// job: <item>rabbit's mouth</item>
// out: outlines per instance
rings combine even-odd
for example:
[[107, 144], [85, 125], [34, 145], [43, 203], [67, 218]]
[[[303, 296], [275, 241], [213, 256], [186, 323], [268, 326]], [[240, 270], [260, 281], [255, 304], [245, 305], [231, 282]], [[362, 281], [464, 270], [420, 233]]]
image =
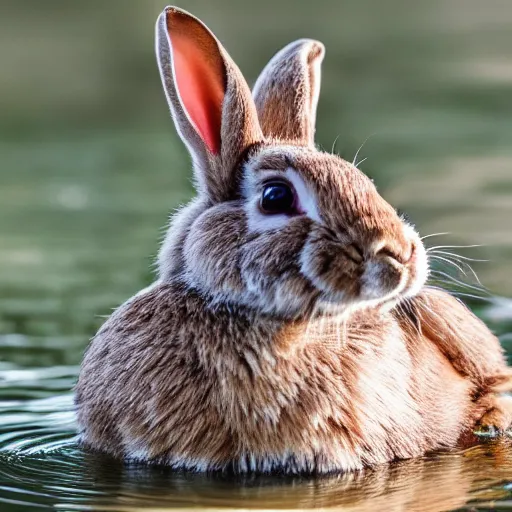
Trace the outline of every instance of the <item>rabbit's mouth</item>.
[[392, 256], [387, 255], [368, 261], [360, 280], [361, 285], [358, 299], [367, 302], [385, 303], [417, 294], [423, 286], [427, 277], [425, 251], [421, 243], [411, 243], [410, 256], [404, 261], [399, 261]]
[[428, 276], [428, 265], [426, 252], [418, 234], [408, 225], [405, 230], [409, 244], [408, 249], [401, 252], [393, 252], [387, 245], [380, 243], [375, 243], [372, 251], [365, 251], [365, 256], [345, 265], [345, 270], [349, 265], [349, 270], [339, 274], [335, 279], [320, 279], [318, 274], [314, 280], [317, 287], [321, 292], [317, 301], [316, 309], [323, 313], [338, 314], [349, 313], [357, 310], [378, 307], [392, 308], [399, 301], [417, 294], [423, 288]]

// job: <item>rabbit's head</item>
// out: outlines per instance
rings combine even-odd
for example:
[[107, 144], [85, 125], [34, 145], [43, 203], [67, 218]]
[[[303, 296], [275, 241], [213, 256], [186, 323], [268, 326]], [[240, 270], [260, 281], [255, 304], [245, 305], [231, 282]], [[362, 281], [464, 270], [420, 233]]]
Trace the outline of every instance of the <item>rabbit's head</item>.
[[315, 118], [320, 85], [320, 65], [324, 55], [324, 45], [312, 40], [299, 40], [287, 46], [272, 59], [257, 81], [252, 94], [241, 73], [217, 39], [200, 21], [180, 9], [168, 7], [158, 19], [156, 39], [158, 62], [165, 91], [177, 129], [192, 156], [197, 197], [174, 217], [159, 258], [160, 277], [162, 281], [178, 276], [212, 301], [253, 308], [263, 313], [294, 318], [315, 311], [337, 314], [356, 308], [392, 304], [419, 291], [426, 279], [428, 271], [426, 254], [419, 236], [378, 193], [371, 180], [351, 164], [334, 155], [318, 151], [314, 145]]

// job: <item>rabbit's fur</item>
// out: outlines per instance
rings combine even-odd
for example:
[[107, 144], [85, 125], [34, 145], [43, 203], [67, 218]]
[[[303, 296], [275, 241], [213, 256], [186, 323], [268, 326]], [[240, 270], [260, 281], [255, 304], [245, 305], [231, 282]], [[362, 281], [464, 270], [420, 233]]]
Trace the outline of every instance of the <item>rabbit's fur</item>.
[[[316, 150], [313, 139], [323, 45], [310, 39], [294, 42], [275, 55], [258, 80], [252, 94], [235, 64], [217, 40], [200, 21], [180, 9], [168, 7], [157, 21], [157, 54], [164, 87], [178, 131], [192, 154], [198, 196], [174, 217], [159, 257], [159, 281], [121, 306], [102, 327], [86, 352], [75, 392], [82, 443], [87, 446], [120, 457], [193, 470], [324, 472], [352, 470], [399, 458], [419, 456], [433, 449], [455, 447], [480, 423], [502, 430], [509, 426], [511, 406], [498, 392], [508, 388], [508, 371], [499, 342], [468, 309], [445, 292], [424, 286], [429, 273], [426, 253], [419, 236], [377, 192], [371, 181], [352, 165], [338, 157]], [[269, 214], [261, 209], [262, 190], [270, 180], [285, 181], [293, 190], [300, 208], [293, 214]]]

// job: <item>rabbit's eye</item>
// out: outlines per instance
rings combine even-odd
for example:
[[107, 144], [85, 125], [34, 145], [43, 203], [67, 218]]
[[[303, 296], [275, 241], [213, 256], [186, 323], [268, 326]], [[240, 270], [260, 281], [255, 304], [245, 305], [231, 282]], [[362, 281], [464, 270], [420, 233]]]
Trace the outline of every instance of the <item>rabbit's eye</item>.
[[281, 182], [276, 182], [265, 185], [262, 194], [260, 205], [262, 211], [268, 214], [289, 213], [294, 213], [295, 209], [295, 194], [289, 185]]

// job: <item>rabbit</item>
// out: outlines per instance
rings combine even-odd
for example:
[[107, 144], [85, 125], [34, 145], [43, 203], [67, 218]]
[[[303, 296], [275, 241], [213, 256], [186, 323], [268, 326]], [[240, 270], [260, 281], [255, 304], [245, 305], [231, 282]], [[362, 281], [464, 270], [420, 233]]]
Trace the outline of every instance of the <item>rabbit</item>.
[[512, 419], [511, 399], [502, 393], [510, 388], [510, 373], [498, 340], [461, 302], [444, 291], [427, 286], [430, 262], [418, 233], [380, 196], [371, 180], [349, 162], [315, 148], [314, 132], [324, 46], [315, 40], [299, 39], [279, 51], [264, 69], [251, 92], [240, 71], [216, 37], [201, 21], [177, 7], [166, 7], [156, 24], [156, 53], [164, 90], [178, 133], [191, 154], [197, 196], [174, 215], [158, 256], [158, 281], [120, 306], [99, 330], [84, 355], [75, 392], [80, 441], [85, 448], [106, 453], [129, 462], [166, 465], [174, 469], [201, 472], [312, 474], [353, 471], [396, 460], [417, 457], [432, 451], [460, 447], [478, 427], [506, 431]]

